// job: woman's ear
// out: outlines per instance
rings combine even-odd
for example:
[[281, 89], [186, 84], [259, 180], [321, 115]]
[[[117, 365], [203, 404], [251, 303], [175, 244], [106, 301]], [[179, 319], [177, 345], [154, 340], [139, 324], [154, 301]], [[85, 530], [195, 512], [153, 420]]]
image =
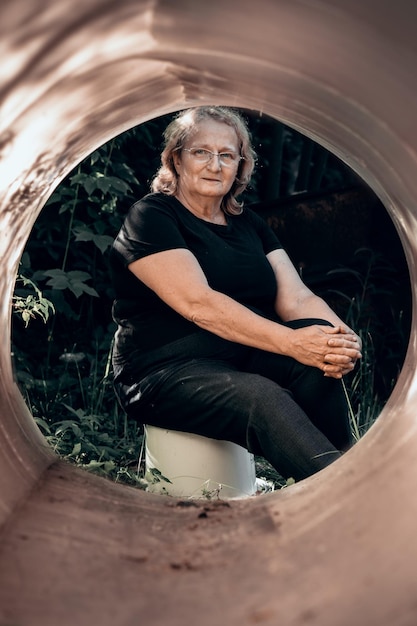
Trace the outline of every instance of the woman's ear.
[[177, 175], [179, 175], [181, 167], [181, 157], [179, 151], [175, 151], [172, 156], [172, 161]]

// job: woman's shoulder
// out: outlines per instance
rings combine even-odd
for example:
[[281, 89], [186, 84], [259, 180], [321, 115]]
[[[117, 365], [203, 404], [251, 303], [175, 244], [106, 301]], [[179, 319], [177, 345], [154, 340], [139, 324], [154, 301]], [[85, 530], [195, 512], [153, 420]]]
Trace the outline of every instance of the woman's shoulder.
[[258, 228], [267, 227], [267, 223], [264, 218], [259, 215], [255, 210], [247, 206], [244, 206], [241, 214], [240, 215], [245, 221]]
[[256, 232], [259, 237], [265, 242], [266, 248], [270, 251], [276, 248], [281, 248], [282, 246], [276, 234], [268, 223], [265, 218], [260, 215], [253, 209], [249, 207], [244, 207], [241, 215], [245, 220], [248, 228]]
[[139, 211], [145, 211], [149, 209], [174, 210], [176, 201], [173, 196], [169, 196], [160, 192], [152, 192], [147, 194], [138, 200], [131, 206], [130, 210]]
[[176, 217], [176, 200], [174, 197], [158, 192], [153, 192], [148, 194], [147, 194], [132, 204], [129, 209], [127, 215], [127, 220], [135, 222], [140, 221], [159, 220], [164, 217], [172, 219]]

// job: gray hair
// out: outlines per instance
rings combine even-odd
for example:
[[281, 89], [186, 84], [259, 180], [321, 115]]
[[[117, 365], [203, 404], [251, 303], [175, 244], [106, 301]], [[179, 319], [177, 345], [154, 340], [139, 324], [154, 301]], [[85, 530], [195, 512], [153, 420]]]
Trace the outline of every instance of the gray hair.
[[222, 201], [222, 208], [225, 213], [236, 215], [242, 213], [242, 204], [235, 198], [244, 191], [250, 181], [254, 167], [256, 154], [251, 144], [251, 137], [246, 123], [240, 113], [227, 107], [217, 106], [201, 106], [182, 111], [170, 122], [164, 133], [164, 148], [161, 154], [161, 165], [152, 182], [151, 189], [155, 192], [159, 192], [169, 195], [175, 195], [178, 187], [178, 175], [174, 166], [173, 156], [174, 152], [182, 148], [190, 136], [197, 130], [199, 123], [208, 119], [226, 124], [234, 129], [238, 138], [240, 155], [243, 157], [239, 164], [236, 178], [231, 188]]

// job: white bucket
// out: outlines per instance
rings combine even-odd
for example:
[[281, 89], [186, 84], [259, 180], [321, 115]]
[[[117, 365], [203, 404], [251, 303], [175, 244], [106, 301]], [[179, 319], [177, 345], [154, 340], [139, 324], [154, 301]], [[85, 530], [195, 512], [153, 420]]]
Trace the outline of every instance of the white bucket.
[[254, 456], [239, 445], [226, 441], [220, 441], [193, 434], [169, 430], [152, 426], [145, 425], [145, 479], [148, 484], [148, 492], [170, 495], [175, 497], [214, 498], [226, 499], [247, 497], [255, 494], [257, 490]]

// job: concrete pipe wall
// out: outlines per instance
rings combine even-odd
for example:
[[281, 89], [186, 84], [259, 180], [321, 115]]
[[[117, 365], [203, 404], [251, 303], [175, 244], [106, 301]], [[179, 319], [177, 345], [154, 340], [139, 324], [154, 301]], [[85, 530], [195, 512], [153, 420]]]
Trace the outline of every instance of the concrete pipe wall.
[[416, 284], [417, 111], [417, 4], [408, 0], [241, 0], [200, 2], [196, 0], [2, 0], [0, 18], [1, 81], [0, 244], [1, 273], [0, 412], [0, 624], [46, 626], [98, 623], [108, 625], [246, 624], [406, 626], [417, 624], [417, 431], [415, 318], [405, 364], [392, 396], [373, 428], [345, 457], [317, 475], [279, 493], [227, 504], [211, 502], [182, 506], [181, 502], [117, 485], [70, 467], [53, 455], [37, 429], [14, 382], [10, 356], [10, 303], [18, 262], [34, 221], [53, 189], [80, 160], [115, 135], [157, 115], [200, 103], [226, 104], [261, 110], [300, 130], [335, 153], [365, 179], [383, 201], [399, 233], [408, 261], [412, 285]]

